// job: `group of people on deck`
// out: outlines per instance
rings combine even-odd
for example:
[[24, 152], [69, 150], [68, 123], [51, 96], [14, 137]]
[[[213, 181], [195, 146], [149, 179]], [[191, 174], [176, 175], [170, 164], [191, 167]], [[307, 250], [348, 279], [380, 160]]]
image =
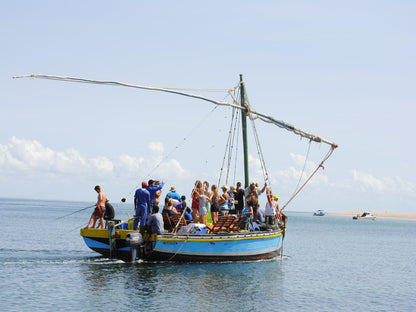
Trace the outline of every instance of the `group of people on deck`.
[[155, 233], [160, 234], [164, 232], [164, 227], [162, 213], [166, 213], [169, 217], [173, 214], [183, 214], [186, 222], [198, 222], [207, 225], [207, 215], [210, 211], [213, 225], [217, 222], [220, 214], [226, 216], [232, 213], [245, 218], [254, 222], [265, 222], [271, 225], [275, 224], [276, 216], [280, 210], [277, 201], [279, 197], [272, 194], [270, 188], [267, 188], [267, 203], [264, 210], [260, 209], [258, 197], [266, 190], [267, 183], [260, 189], [257, 183], [251, 183], [248, 188], [243, 189], [240, 182], [237, 183], [236, 187], [232, 186], [223, 185], [219, 188], [215, 184], [210, 187], [207, 181], [202, 182], [198, 179], [195, 183], [191, 193], [191, 207], [187, 207], [186, 197], [180, 194], [176, 191], [176, 187], [172, 186], [165, 197], [162, 211], [160, 211], [160, 198], [165, 182], [150, 180], [148, 182], [143, 181], [140, 188], [136, 190], [134, 197], [134, 207], [135, 211], [134, 230], [140, 229], [141, 233], [145, 230], [151, 233]]
[[[266, 223], [270, 225], [274, 225], [276, 221], [276, 217], [281, 213], [277, 202], [280, 197], [271, 193], [271, 189], [267, 187], [267, 202], [265, 208], [261, 209], [259, 203], [259, 197], [266, 189], [267, 183], [260, 189], [257, 183], [251, 183], [248, 188], [243, 189], [240, 182], [236, 183], [236, 187], [232, 186], [223, 185], [219, 188], [216, 184], [211, 185], [206, 181], [202, 182], [198, 179], [195, 183], [191, 193], [191, 198], [192, 202], [191, 207], [187, 207], [186, 197], [178, 193], [175, 186], [171, 187], [169, 192], [166, 194], [162, 210], [159, 208], [161, 204], [160, 200], [165, 181], [160, 181], [151, 180], [141, 182], [141, 188], [137, 189], [134, 196], [134, 208], [135, 212], [133, 228], [137, 230], [138, 226], [141, 232], [145, 230], [151, 233], [155, 233], [160, 234], [164, 232], [163, 213], [168, 215], [169, 217], [174, 214], [182, 214], [187, 222], [198, 222], [203, 224], [207, 224], [207, 216], [209, 212], [214, 225], [218, 221], [219, 215], [226, 216], [232, 213], [248, 221]], [[98, 194], [96, 208], [92, 214], [87, 228], [94, 228], [97, 221], [99, 221], [98, 228], [104, 228], [104, 217], [106, 214], [106, 207], [112, 209], [112, 217], [114, 217], [114, 209], [108, 202], [106, 195], [98, 184], [94, 189]]]

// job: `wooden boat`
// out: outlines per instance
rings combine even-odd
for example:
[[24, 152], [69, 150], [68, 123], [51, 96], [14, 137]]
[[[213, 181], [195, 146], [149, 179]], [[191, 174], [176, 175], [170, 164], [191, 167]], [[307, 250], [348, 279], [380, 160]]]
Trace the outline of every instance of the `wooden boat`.
[[138, 231], [117, 229], [112, 232], [106, 229], [81, 229], [81, 235], [89, 248], [107, 257], [120, 259], [124, 261], [133, 261], [140, 259], [147, 261], [170, 261], [193, 262], [217, 262], [262, 260], [275, 258], [281, 253], [285, 229], [280, 227], [266, 231], [250, 232], [222, 232], [209, 234], [197, 234], [174, 232], [146, 237], [146, 233], [143, 238]]
[[[180, 224], [180, 220], [164, 233], [160, 235], [143, 235], [137, 231], [125, 227], [126, 221], [109, 221], [107, 229], [81, 229], [80, 234], [89, 248], [107, 257], [120, 259], [124, 261], [135, 261], [139, 259], [146, 261], [222, 262], [235, 261], [248, 261], [274, 259], [281, 254], [286, 228], [287, 217], [280, 210], [278, 216], [276, 225], [260, 227], [253, 231], [242, 229], [241, 220], [234, 216], [219, 219], [219, 223], [204, 231], [180, 231], [181, 228], [199, 226]], [[330, 145], [330, 151], [308, 180], [286, 204], [282, 209], [290, 202], [329, 157], [337, 146], [336, 144], [266, 115], [252, 110], [245, 96], [245, 89], [241, 74], [238, 87], [240, 100], [233, 99], [233, 103], [220, 102], [197, 95], [182, 92], [177, 90], [130, 85], [118, 82], [98, 81], [79, 78], [39, 75], [32, 75], [24, 77], [40, 78], [77, 82], [112, 85], [117, 85], [150, 90], [167, 92], [195, 98], [213, 103], [233, 107], [241, 114], [244, 156], [244, 175], [245, 187], [249, 186], [246, 119], [248, 116], [251, 120], [258, 119], [276, 125], [312, 141]]]

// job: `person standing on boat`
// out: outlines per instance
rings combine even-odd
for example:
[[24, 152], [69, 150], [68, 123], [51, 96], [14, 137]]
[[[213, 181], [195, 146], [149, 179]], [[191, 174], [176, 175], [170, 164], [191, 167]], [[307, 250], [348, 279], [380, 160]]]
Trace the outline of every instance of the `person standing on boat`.
[[205, 219], [207, 221], [203, 224], [208, 224], [208, 223], [212, 224], [212, 219], [210, 203], [209, 199], [211, 196], [210, 185], [208, 181], [204, 181], [203, 185], [204, 193], [206, 201], [205, 208], [206, 206], [206, 211], [207, 211]]
[[193, 189], [191, 194], [192, 202], [191, 206], [192, 210], [192, 214], [193, 222], [196, 223], [197, 223], [197, 219], [199, 210], [199, 202], [202, 194], [204, 193], [201, 180], [200, 182], [198, 179], [195, 183], [195, 187]]
[[230, 186], [229, 193], [228, 191], [229, 198], [228, 202], [229, 212], [231, 214], [235, 213], [235, 202], [236, 188], [234, 186]]
[[[165, 181], [161, 181], [163, 182], [159, 185], [155, 185], [155, 183], [156, 181], [150, 179], [147, 184], [147, 190], [149, 191], [150, 195], [150, 207], [153, 207], [156, 193], [157, 191], [162, 190], [163, 187], [165, 183]], [[149, 214], [151, 213], [150, 211]]]
[[142, 183], [142, 188], [137, 189], [134, 196], [134, 207], [135, 211], [134, 230], [137, 230], [138, 224], [140, 221], [140, 231], [142, 232], [144, 225], [145, 227], [147, 215], [151, 213], [151, 210], [150, 193], [146, 188], [148, 187], [148, 183], [144, 181]]
[[220, 195], [218, 202], [220, 208], [221, 216], [228, 216], [229, 212], [228, 202], [229, 198], [228, 191], [228, 187], [227, 185], [223, 185], [220, 189], [224, 192]]
[[218, 221], [219, 203], [218, 205], [219, 195], [219, 191], [217, 185], [213, 184], [211, 187], [211, 193], [209, 199], [208, 199], [211, 204], [210, 211], [211, 211], [212, 223], [213, 224], [214, 224]]
[[247, 208], [247, 203], [250, 198], [250, 194], [253, 192], [255, 193], [257, 197], [262, 194], [265, 190], [267, 186], [267, 182], [266, 181], [262, 189], [259, 189], [258, 184], [253, 182], [252, 182], [249, 187], [248, 187], [244, 190], [245, 194], [245, 204]]
[[206, 207], [208, 197], [204, 194], [202, 194], [199, 201], [199, 210], [198, 208], [199, 216], [199, 223], [204, 224], [206, 225], [207, 217], [207, 205]]
[[237, 186], [235, 194], [235, 199], [237, 202], [236, 206], [235, 204], [236, 214], [239, 216], [242, 212], [244, 208], [244, 202], [245, 194], [244, 190], [241, 186], [241, 182], [237, 182]]
[[267, 188], [267, 202], [265, 208], [265, 222], [270, 225], [274, 225], [275, 223], [276, 210], [277, 200], [279, 197], [276, 195], [273, 196], [272, 192], [270, 188]]
[[[162, 190], [160, 189], [155, 192], [155, 195], [153, 203], [152, 207], [153, 206], [159, 206], [161, 193], [162, 193]], [[155, 181], [155, 186], [160, 186], [161, 184], [161, 182], [159, 181]]]
[[105, 225], [104, 220], [105, 210], [106, 200], [107, 202], [106, 194], [102, 191], [100, 186], [96, 185], [94, 189], [98, 194], [97, 203], [96, 202], [96, 207], [90, 218], [89, 224], [88, 224], [86, 228], [91, 228], [91, 224], [93, 229], [94, 228], [97, 220], [98, 220], [99, 218], [100, 222], [97, 228], [101, 228], [104, 229]]
[[265, 191], [267, 184], [265, 181], [264, 187], [260, 190], [257, 183], [251, 183], [249, 187], [245, 189], [245, 192], [246, 206], [248, 206], [248, 201], [252, 201], [253, 215], [253, 222], [257, 222], [258, 212], [258, 196], [262, 194]]

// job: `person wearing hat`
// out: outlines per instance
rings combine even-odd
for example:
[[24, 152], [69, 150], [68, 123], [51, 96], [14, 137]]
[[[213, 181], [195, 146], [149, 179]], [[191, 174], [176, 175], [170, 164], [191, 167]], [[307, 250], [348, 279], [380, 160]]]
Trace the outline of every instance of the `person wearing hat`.
[[176, 191], [176, 187], [174, 186], [172, 186], [169, 193], [167, 193], [166, 197], [177, 200], [177, 201], [181, 202], [181, 196]]
[[134, 207], [135, 211], [134, 230], [137, 230], [138, 224], [140, 221], [140, 231], [143, 231], [146, 223], [146, 219], [148, 214], [151, 214], [150, 192], [147, 189], [148, 185], [149, 184], [145, 181], [142, 182], [142, 187], [136, 190], [134, 197]]

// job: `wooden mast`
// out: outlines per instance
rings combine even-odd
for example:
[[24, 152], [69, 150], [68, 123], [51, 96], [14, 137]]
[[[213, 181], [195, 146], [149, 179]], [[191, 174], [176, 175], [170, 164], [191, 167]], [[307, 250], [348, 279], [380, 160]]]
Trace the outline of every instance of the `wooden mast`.
[[245, 188], [249, 186], [249, 179], [248, 158], [248, 154], [247, 133], [247, 115], [248, 109], [245, 98], [245, 89], [242, 76], [240, 73], [240, 94], [242, 118], [242, 129], [243, 141], [244, 163], [244, 178]]

